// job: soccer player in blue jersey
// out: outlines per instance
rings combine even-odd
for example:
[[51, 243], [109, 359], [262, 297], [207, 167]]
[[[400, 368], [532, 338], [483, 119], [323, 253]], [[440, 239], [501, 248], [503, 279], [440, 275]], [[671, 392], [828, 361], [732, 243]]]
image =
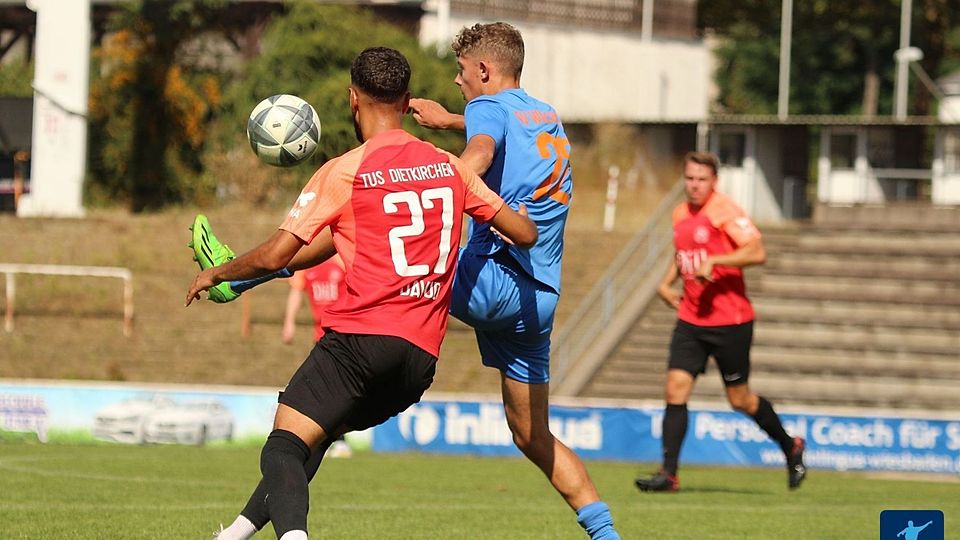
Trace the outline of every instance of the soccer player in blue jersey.
[[570, 145], [554, 107], [527, 94], [519, 85], [525, 50], [521, 34], [508, 23], [492, 23], [463, 28], [452, 44], [460, 70], [455, 80], [468, 103], [463, 116], [450, 113], [435, 101], [414, 98], [410, 104], [415, 120], [428, 128], [465, 130], [468, 143], [461, 157], [513, 208], [522, 203], [538, 228], [539, 240], [528, 250], [518, 249], [501, 239], [488, 225], [471, 224], [468, 244], [461, 250], [450, 313], [475, 329], [483, 364], [500, 370], [503, 401], [507, 422], [519, 449], [544, 472], [556, 490], [577, 513], [578, 521], [593, 539], [618, 539], [608, 506], [603, 503], [580, 458], [550, 432], [548, 403], [550, 338], [560, 289], [560, 274], [564, 232], [573, 185], [569, 159]]

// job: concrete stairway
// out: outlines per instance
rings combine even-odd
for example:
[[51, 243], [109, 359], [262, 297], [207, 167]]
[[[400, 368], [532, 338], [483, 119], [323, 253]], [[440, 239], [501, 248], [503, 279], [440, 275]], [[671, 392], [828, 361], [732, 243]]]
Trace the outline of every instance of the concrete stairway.
[[[862, 209], [850, 209], [844, 221], [844, 209], [830, 209], [830, 218], [792, 228], [764, 229], [769, 263], [747, 272], [747, 287], [758, 314], [752, 358], [751, 387], [778, 403], [937, 409], [960, 408], [960, 277], [960, 220], [938, 208], [938, 222], [923, 221], [921, 209], [891, 207], [865, 216]], [[667, 348], [675, 318], [672, 311], [653, 300], [581, 393], [586, 396], [643, 399], [661, 399]], [[713, 362], [698, 383], [693, 399], [722, 399], [722, 385]]]

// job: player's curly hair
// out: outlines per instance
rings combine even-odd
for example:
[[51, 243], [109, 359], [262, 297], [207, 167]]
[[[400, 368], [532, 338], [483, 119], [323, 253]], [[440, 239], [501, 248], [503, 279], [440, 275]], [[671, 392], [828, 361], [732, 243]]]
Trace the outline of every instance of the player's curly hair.
[[357, 56], [351, 67], [351, 83], [361, 91], [378, 101], [384, 103], [397, 103], [407, 94], [411, 73], [411, 69], [407, 60], [402, 53], [394, 49], [383, 47], [372, 47], [364, 50]]
[[519, 78], [522, 70], [524, 59], [524, 45], [522, 37], [519, 31], [509, 24], [500, 22], [485, 24], [476, 24], [471, 27], [465, 27], [458, 33], [451, 46], [453, 51], [458, 57], [468, 55], [486, 57], [499, 64], [501, 68]]
[[714, 176], [716, 176], [719, 168], [719, 159], [714, 153], [708, 152], [698, 152], [690, 151], [684, 157], [684, 163], [689, 162], [695, 163], [701, 165], [705, 165], [711, 168]]

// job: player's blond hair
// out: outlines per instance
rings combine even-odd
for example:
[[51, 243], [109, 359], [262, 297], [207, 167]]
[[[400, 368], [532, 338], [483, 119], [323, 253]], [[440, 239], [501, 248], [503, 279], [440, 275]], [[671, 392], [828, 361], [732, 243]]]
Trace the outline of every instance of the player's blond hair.
[[719, 159], [714, 153], [708, 152], [688, 152], [684, 158], [684, 163], [689, 162], [707, 166], [711, 169], [714, 176], [716, 176], [719, 168]]
[[485, 24], [476, 24], [471, 27], [464, 27], [458, 34], [452, 44], [452, 50], [459, 57], [466, 55], [485, 57], [496, 63], [506, 72], [519, 78], [522, 70], [524, 59], [524, 45], [522, 37], [519, 31], [509, 24], [500, 22]]

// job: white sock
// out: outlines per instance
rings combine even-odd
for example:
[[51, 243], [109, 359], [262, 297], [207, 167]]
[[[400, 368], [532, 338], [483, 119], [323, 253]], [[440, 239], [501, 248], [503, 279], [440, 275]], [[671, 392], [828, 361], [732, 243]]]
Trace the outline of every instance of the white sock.
[[302, 530], [291, 530], [282, 535], [279, 540], [309, 540], [306, 532]]
[[257, 529], [252, 522], [242, 515], [239, 515], [231, 525], [218, 534], [217, 540], [250, 540], [256, 534]]

